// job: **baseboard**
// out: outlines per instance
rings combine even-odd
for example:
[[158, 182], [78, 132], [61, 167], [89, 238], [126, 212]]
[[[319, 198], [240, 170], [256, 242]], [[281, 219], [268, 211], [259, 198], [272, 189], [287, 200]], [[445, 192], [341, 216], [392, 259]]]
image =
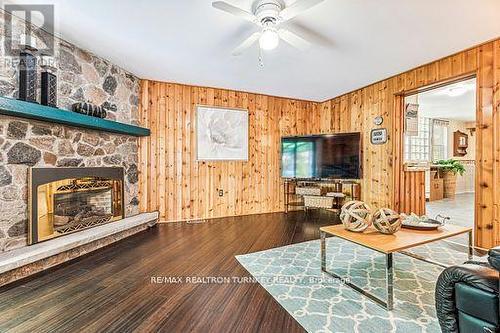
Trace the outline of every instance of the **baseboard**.
[[253, 213], [237, 215], [232, 215], [213, 217], [205, 217], [195, 218], [197, 217], [187, 219], [165, 220], [160, 218], [158, 222], [158, 224], [180, 223], [190, 223], [194, 224], [198, 223], [202, 223], [206, 222], [210, 220], [226, 218], [237, 217], [247, 216], [258, 215], [276, 213], [283, 213], [286, 211], [282, 210], [275, 210], [277, 211], [263, 212]]

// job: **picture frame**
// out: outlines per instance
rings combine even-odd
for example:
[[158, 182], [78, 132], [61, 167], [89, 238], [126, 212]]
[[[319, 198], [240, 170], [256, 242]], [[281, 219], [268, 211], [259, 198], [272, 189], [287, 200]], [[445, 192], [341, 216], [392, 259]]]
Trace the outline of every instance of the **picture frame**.
[[222, 107], [216, 106], [196, 105], [196, 127], [195, 131], [196, 139], [196, 161], [248, 161], [248, 149], [249, 117], [247, 109]]

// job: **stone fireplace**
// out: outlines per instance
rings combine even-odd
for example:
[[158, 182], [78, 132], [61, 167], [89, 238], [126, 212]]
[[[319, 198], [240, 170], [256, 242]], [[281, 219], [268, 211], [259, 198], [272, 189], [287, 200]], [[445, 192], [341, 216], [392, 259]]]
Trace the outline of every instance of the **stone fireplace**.
[[[138, 147], [139, 141], [137, 137], [99, 130], [75, 127], [30, 119], [0, 115], [0, 252], [8, 252], [26, 247], [30, 234], [31, 223], [28, 176], [31, 168], [104, 167], [123, 167], [125, 175], [123, 183], [124, 191], [124, 219], [139, 214], [138, 157]], [[139, 125], [139, 111], [140, 81], [138, 77], [103, 58], [66, 41], [56, 37], [54, 41], [54, 64], [56, 68], [58, 107], [69, 111], [74, 103], [87, 102], [107, 108], [107, 119], [133, 125]], [[13, 56], [7, 54], [5, 48], [0, 48], [0, 55], [5, 61], [0, 62], [0, 97], [18, 98], [19, 77], [17, 55]], [[29, 31], [25, 22], [0, 10], [0, 27], [12, 21], [13, 32]], [[48, 36], [41, 30], [31, 27], [32, 32], [38, 40], [44, 41]]]
[[[131, 135], [1, 115], [0, 120], [0, 286], [55, 266], [147, 229], [156, 223], [159, 214], [139, 212], [138, 160], [138, 138]], [[139, 125], [139, 109], [140, 79], [133, 74], [98, 56], [62, 39], [55, 37], [53, 61], [56, 69], [58, 108], [70, 111], [74, 103], [88, 102], [107, 109], [107, 119], [133, 125]], [[19, 79], [17, 56], [7, 54], [5, 48], [0, 48], [0, 56], [6, 60], [0, 63], [0, 96], [16, 99], [18, 95]], [[41, 41], [52, 38], [40, 29], [26, 26], [26, 22], [0, 10], [0, 27], [11, 22], [13, 32], [21, 33], [29, 30]]]
[[124, 218], [124, 170], [120, 167], [82, 167], [70, 168], [34, 168], [30, 169], [29, 188], [29, 221], [28, 244], [34, 244], [57, 237], [114, 221]]

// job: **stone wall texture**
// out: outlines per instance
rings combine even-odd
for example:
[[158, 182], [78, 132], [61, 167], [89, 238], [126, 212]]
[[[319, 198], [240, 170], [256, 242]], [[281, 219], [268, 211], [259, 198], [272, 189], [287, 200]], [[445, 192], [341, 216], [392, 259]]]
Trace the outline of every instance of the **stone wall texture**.
[[[137, 171], [138, 149], [138, 138], [114, 134], [4, 116], [0, 116], [0, 251], [5, 251], [26, 245], [28, 224], [28, 172], [31, 167], [102, 166], [120, 166], [125, 168], [125, 206], [126, 216], [138, 214], [138, 180]], [[109, 119], [125, 123], [138, 124], [139, 79], [130, 73], [97, 56], [61, 39], [56, 38], [54, 61], [57, 69], [58, 89], [58, 107], [69, 110], [73, 103], [87, 101], [107, 107]], [[0, 96], [16, 97], [18, 92], [18, 71], [15, 58], [6, 54], [2, 43], [0, 51]], [[11, 20], [15, 30], [24, 31], [24, 22], [0, 11], [0, 35], [4, 35], [4, 20]], [[37, 36], [41, 41], [48, 36]]]

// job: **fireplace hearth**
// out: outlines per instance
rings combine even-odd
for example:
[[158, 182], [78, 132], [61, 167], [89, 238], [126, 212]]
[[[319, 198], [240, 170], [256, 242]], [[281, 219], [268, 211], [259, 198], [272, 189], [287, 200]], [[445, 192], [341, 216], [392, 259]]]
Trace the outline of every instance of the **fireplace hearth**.
[[113, 167], [103, 167], [101, 168], [32, 168], [30, 174], [29, 199], [30, 203], [29, 244], [33, 244], [74, 232], [124, 218], [123, 192], [124, 174], [123, 168]]

